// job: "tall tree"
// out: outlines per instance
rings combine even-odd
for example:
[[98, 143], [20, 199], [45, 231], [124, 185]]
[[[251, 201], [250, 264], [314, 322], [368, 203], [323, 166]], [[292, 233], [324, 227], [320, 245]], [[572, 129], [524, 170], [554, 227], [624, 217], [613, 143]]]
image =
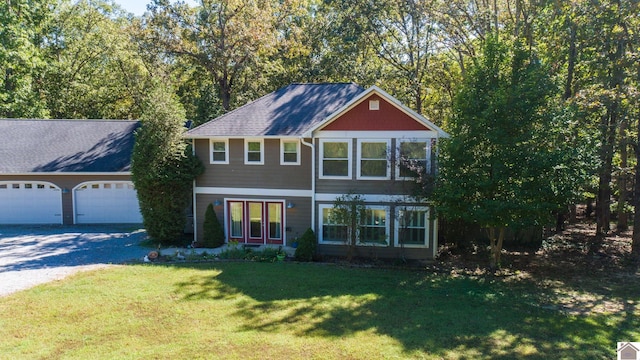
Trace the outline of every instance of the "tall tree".
[[143, 113], [141, 117], [142, 126], [137, 132], [132, 158], [132, 179], [136, 187], [144, 225], [150, 237], [158, 243], [185, 245], [180, 243], [186, 222], [185, 210], [189, 206], [193, 179], [203, 171], [203, 166], [199, 159], [193, 155], [190, 148], [182, 137], [185, 130], [184, 124], [185, 120], [184, 110], [171, 89], [158, 85], [149, 94], [145, 100]]
[[52, 13], [53, 2], [48, 0], [41, 1], [31, 0], [0, 1], [0, 23], [2, 27], [0, 31], [0, 117], [47, 117], [48, 113], [40, 87], [46, 64], [43, 58], [42, 49], [44, 45], [44, 35]]
[[492, 36], [487, 38], [481, 56], [469, 72], [455, 101], [454, 114], [450, 126], [451, 139], [443, 142], [439, 161], [440, 171], [433, 195], [438, 210], [448, 219], [461, 219], [487, 229], [491, 245], [490, 265], [493, 269], [500, 264], [500, 255], [506, 229], [547, 224], [552, 213], [568, 201], [564, 192], [572, 164], [572, 157], [566, 148], [559, 148], [557, 118], [552, 117], [549, 102], [553, 89], [548, 75], [533, 53], [524, 49], [519, 44], [511, 45]]
[[243, 76], [253, 67], [259, 67], [264, 59], [275, 50], [277, 35], [275, 28], [280, 16], [285, 16], [287, 9], [286, 2], [276, 9], [271, 1], [211, 0], [202, 0], [199, 6], [192, 8], [182, 2], [173, 4], [166, 0], [156, 0], [148, 7], [150, 11], [145, 21], [151, 46], [159, 46], [170, 56], [184, 57], [207, 71], [216, 87], [223, 108], [228, 111], [232, 108], [233, 97], [250, 81]]
[[80, 0], [72, 3], [64, 0], [56, 11], [48, 34], [46, 51], [48, 66], [44, 87], [47, 102], [52, 118], [135, 118], [140, 116], [142, 98], [148, 85], [148, 73], [132, 39], [131, 32], [131, 20], [119, 7], [109, 0]]

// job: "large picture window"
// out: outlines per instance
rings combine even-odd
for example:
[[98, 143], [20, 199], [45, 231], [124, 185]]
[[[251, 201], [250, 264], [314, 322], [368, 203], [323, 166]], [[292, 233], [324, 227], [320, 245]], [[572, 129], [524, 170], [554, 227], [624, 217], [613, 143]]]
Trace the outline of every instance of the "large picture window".
[[410, 178], [415, 177], [419, 174], [428, 173], [430, 172], [430, 140], [399, 140], [398, 153], [398, 173], [397, 178]]
[[324, 178], [347, 178], [351, 177], [351, 164], [350, 160], [351, 148], [351, 141], [322, 140], [320, 144], [321, 158], [321, 170], [320, 175]]
[[428, 246], [429, 216], [428, 208], [416, 208], [408, 207], [406, 208], [400, 208], [397, 213], [396, 222], [396, 246], [420, 247], [424, 247]]
[[358, 179], [386, 179], [390, 178], [390, 173], [388, 163], [388, 155], [389, 141], [385, 140], [381, 141], [371, 140], [358, 140]]

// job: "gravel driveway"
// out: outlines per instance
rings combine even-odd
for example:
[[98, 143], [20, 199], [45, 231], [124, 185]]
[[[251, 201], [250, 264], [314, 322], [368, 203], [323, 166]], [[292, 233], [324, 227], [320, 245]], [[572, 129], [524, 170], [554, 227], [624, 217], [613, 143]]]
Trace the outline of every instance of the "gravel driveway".
[[141, 259], [150, 250], [139, 246], [140, 242], [145, 239], [146, 233], [141, 225], [108, 225], [103, 226], [0, 226], [0, 296], [4, 296], [39, 284], [62, 278], [79, 271], [104, 267], [110, 264], [118, 264], [135, 259]]

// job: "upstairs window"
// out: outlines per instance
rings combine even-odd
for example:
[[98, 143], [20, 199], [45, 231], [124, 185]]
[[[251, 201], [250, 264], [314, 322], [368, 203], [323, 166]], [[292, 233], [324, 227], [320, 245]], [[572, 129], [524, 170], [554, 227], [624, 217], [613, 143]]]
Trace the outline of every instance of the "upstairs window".
[[211, 151], [210, 156], [210, 164], [229, 164], [228, 153], [228, 140], [224, 139], [212, 139], [210, 142], [210, 147]]
[[388, 155], [389, 141], [385, 140], [358, 140], [358, 179], [390, 179], [390, 169], [388, 163]]
[[260, 165], [264, 164], [264, 159], [263, 152], [264, 144], [262, 140], [245, 140], [245, 164], [253, 164]]
[[430, 171], [430, 140], [400, 140], [399, 143], [398, 166], [398, 178], [410, 178], [415, 177], [420, 174], [429, 173]]
[[300, 142], [295, 140], [281, 140], [281, 165], [300, 165]]
[[321, 161], [320, 178], [351, 178], [351, 164], [350, 160], [351, 148], [351, 141], [326, 140], [322, 140], [320, 144]]

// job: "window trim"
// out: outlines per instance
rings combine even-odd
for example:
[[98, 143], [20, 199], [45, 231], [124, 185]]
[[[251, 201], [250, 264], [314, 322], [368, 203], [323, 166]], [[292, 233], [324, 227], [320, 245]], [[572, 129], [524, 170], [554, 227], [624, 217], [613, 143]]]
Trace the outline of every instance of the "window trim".
[[[430, 208], [427, 206], [412, 206], [397, 206], [395, 210], [395, 214], [394, 224], [395, 228], [394, 235], [394, 247], [415, 248], [430, 248], [429, 242], [431, 229], [430, 222]], [[399, 212], [403, 210], [406, 211], [424, 211], [426, 216], [425, 223], [425, 237], [423, 245], [411, 244], [405, 244], [401, 245], [399, 240], [400, 232], [400, 221]]]
[[[320, 147], [318, 156], [319, 158], [319, 171], [318, 175], [319, 179], [332, 179], [341, 180], [352, 179], [352, 159], [353, 151], [352, 146], [353, 142], [352, 139], [342, 139], [328, 138], [326, 139], [320, 139]], [[347, 143], [347, 166], [348, 172], [346, 176], [328, 175], [324, 175], [324, 143]]]
[[[356, 246], [363, 247], [373, 246], [378, 247], [387, 247], [391, 246], [390, 235], [391, 235], [390, 226], [391, 221], [390, 220], [391, 211], [389, 206], [377, 205], [365, 205], [367, 210], [385, 210], [386, 221], [385, 228], [386, 244], [370, 242], [362, 242], [358, 234], [358, 238], [356, 242]], [[349, 246], [348, 239], [345, 241], [328, 241], [324, 240], [323, 228], [324, 224], [323, 220], [324, 216], [324, 209], [333, 209], [333, 204], [318, 204], [318, 242], [319, 244], [342, 245]]]
[[[391, 170], [390, 159], [388, 158], [391, 148], [391, 139], [358, 139], [357, 142], [357, 177], [355, 177], [359, 180], [391, 180]], [[361, 173], [362, 149], [362, 143], [386, 143], [386, 154], [385, 158], [386, 164], [386, 176], [383, 177], [379, 176], [363, 176]]]
[[[244, 164], [247, 165], [264, 165], [264, 139], [258, 138], [260, 139], [245, 138], [244, 141]], [[260, 144], [260, 161], [250, 161], [248, 160], [249, 150], [249, 143], [254, 143], [256, 142]]]
[[[369, 206], [365, 206], [366, 210], [383, 210], [385, 213], [385, 234], [386, 238], [385, 240], [386, 244], [384, 244], [373, 242], [363, 242], [359, 236], [357, 243], [358, 246], [367, 246], [384, 247], [388, 247], [391, 245], [390, 232], [390, 216], [391, 214], [389, 206], [375, 205], [371, 205]], [[364, 225], [360, 225], [361, 228]], [[361, 231], [359, 231], [360, 236]]]
[[[301, 152], [300, 141], [298, 140], [284, 139], [280, 139], [280, 165], [300, 165], [301, 163]], [[296, 162], [286, 162], [285, 159], [285, 148], [284, 144], [286, 143], [295, 143], [296, 145]]]
[[395, 178], [398, 180], [412, 180], [412, 177], [406, 177], [400, 176], [400, 166], [401, 148], [401, 144], [407, 142], [411, 143], [426, 142], [425, 157], [426, 167], [425, 171], [426, 175], [431, 173], [431, 158], [432, 138], [416, 138], [414, 139], [397, 139], [396, 144], [397, 149], [396, 153], [395, 170]]
[[[210, 152], [209, 150], [210, 160], [210, 164], [229, 164], [229, 139], [227, 138], [211, 138], [209, 142]], [[214, 160], [214, 142], [222, 142], [225, 144], [225, 148], [224, 152], [225, 156], [225, 161], [218, 161]]]

